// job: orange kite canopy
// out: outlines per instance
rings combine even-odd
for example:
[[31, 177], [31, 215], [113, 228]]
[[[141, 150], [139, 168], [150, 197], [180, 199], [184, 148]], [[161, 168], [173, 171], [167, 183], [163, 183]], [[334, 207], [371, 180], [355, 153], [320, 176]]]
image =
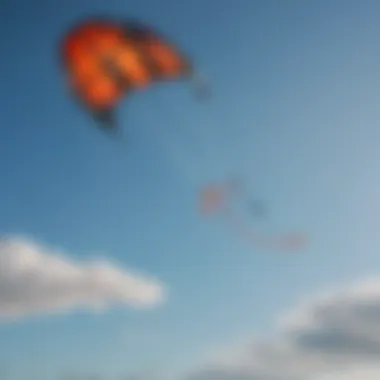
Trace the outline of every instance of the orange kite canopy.
[[64, 39], [61, 48], [61, 55], [69, 86], [72, 91], [81, 103], [98, 119], [110, 127], [114, 126], [113, 117], [113, 111], [118, 102], [131, 91], [145, 88], [151, 84], [160, 81], [184, 78], [192, 75], [191, 65], [187, 58], [165, 39], [150, 28], [140, 23], [129, 21], [124, 22], [101, 19], [90, 19], [80, 23], [70, 30]]

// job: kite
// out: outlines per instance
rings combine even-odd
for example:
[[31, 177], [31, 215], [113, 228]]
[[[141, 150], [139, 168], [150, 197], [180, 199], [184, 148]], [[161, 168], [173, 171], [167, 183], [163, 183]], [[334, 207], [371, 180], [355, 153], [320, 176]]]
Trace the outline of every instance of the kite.
[[[204, 217], [208, 217], [220, 215], [224, 217], [232, 228], [248, 243], [267, 250], [294, 251], [299, 250], [305, 246], [306, 242], [306, 238], [303, 234], [297, 233], [281, 236], [271, 235], [267, 235], [260, 233], [253, 229], [235, 209], [232, 204], [232, 198], [241, 195], [241, 185], [236, 187], [236, 182], [231, 182], [227, 181], [220, 183], [215, 183], [208, 185], [201, 190], [198, 204], [200, 214]], [[262, 216], [263, 210], [262, 202], [254, 201], [255, 207], [259, 208], [259, 216]]]
[[134, 21], [118, 21], [111, 19], [92, 18], [81, 22], [70, 29], [63, 39], [60, 49], [60, 57], [66, 76], [69, 90], [100, 124], [109, 129], [115, 129], [115, 108], [123, 98], [129, 95], [134, 91], [146, 89], [154, 83], [173, 80], [188, 79], [193, 79], [198, 87], [200, 96], [208, 91], [197, 75], [190, 60], [174, 45], [147, 25]]

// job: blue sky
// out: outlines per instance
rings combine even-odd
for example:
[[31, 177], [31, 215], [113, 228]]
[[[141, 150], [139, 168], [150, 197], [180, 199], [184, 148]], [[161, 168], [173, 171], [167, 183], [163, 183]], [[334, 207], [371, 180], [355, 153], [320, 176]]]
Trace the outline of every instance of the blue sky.
[[[27, 379], [30, 373], [55, 376], [65, 370], [97, 371], [110, 374], [156, 368], [173, 374], [191, 367], [208, 348], [246, 334], [270, 335], [273, 317], [301, 297], [334, 284], [376, 274], [380, 259], [378, 255], [379, 191], [378, 168], [380, 61], [378, 16], [380, 9], [378, 1], [249, 1], [199, 0], [125, 1], [113, 0], [51, 1], [0, 2], [0, 39], [3, 52], [0, 64], [0, 172], [0, 233], [8, 235], [26, 235], [67, 251], [71, 257], [82, 259], [98, 254], [158, 277], [169, 288], [166, 304], [149, 311], [113, 310], [102, 316], [80, 313], [0, 325], [0, 357], [16, 378]], [[125, 100], [117, 112], [129, 144], [124, 148], [95, 129], [91, 119], [66, 96], [57, 55], [57, 43], [72, 21], [98, 13], [133, 16], [154, 24], [188, 51], [212, 85], [214, 96], [208, 103], [197, 104], [185, 83], [163, 85]], [[269, 254], [248, 247], [222, 224], [199, 220], [196, 210], [196, 191], [205, 181], [237, 174], [247, 183], [252, 195], [264, 198], [271, 209], [265, 228], [282, 232], [302, 228], [311, 237], [311, 245], [299, 255]]]

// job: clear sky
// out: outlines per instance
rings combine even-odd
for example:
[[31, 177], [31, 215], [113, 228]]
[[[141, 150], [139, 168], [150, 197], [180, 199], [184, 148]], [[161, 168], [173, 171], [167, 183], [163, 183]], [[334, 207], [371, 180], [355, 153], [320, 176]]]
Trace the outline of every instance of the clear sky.
[[[0, 157], [0, 234], [25, 235], [66, 251], [70, 257], [82, 259], [98, 254], [159, 278], [168, 288], [166, 303], [152, 310], [111, 309], [106, 315], [79, 313], [0, 324], [0, 359], [16, 378], [31, 379], [30, 374], [58, 376], [64, 370], [90, 371], [113, 374], [154, 369], [175, 374], [191, 367], [209, 349], [225, 341], [250, 335], [269, 336], [274, 316], [300, 298], [326, 287], [376, 273], [380, 263], [378, 234], [380, 182], [378, 172], [380, 127], [380, 44], [379, 1], [293, 0], [176, 0], [65, 0], [1, 0], [0, 5]], [[185, 83], [161, 85], [124, 101], [118, 109], [118, 118], [128, 142], [126, 148], [98, 131], [91, 120], [65, 93], [56, 44], [72, 22], [89, 15], [103, 13], [127, 18], [132, 16], [155, 25], [188, 51], [211, 84], [214, 96], [209, 102], [198, 103]], [[222, 223], [199, 220], [195, 206], [198, 188], [207, 180], [222, 179], [233, 174], [244, 179], [253, 197], [262, 197], [271, 209], [265, 227], [272, 231], [290, 231], [301, 228], [311, 237], [310, 247], [298, 254], [264, 253], [245, 245]]]

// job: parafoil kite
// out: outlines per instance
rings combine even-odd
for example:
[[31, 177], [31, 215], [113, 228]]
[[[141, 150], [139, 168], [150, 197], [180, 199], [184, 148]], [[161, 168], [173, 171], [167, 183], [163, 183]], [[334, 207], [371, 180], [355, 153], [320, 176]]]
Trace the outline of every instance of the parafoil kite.
[[69, 87], [75, 96], [103, 126], [111, 128], [115, 126], [114, 110], [119, 102], [133, 91], [146, 88], [159, 81], [191, 78], [195, 78], [192, 62], [165, 38], [149, 27], [135, 21], [117, 21], [110, 19], [89, 19], [80, 23], [71, 29], [64, 38], [61, 47], [61, 59], [66, 73]]
[[[236, 188], [236, 183], [227, 181], [225, 182], [209, 184], [201, 190], [198, 204], [200, 214], [204, 217], [209, 217], [219, 215], [225, 218], [233, 229], [248, 243], [266, 250], [270, 250], [291, 251], [298, 250], [304, 247], [307, 241], [305, 235], [300, 233], [295, 233], [281, 236], [264, 234], [251, 227], [244, 217], [241, 216], [232, 205], [232, 197], [241, 194], [241, 185]], [[255, 201], [255, 203], [262, 205], [262, 202]], [[262, 211], [262, 206], [260, 206], [260, 216]]]

